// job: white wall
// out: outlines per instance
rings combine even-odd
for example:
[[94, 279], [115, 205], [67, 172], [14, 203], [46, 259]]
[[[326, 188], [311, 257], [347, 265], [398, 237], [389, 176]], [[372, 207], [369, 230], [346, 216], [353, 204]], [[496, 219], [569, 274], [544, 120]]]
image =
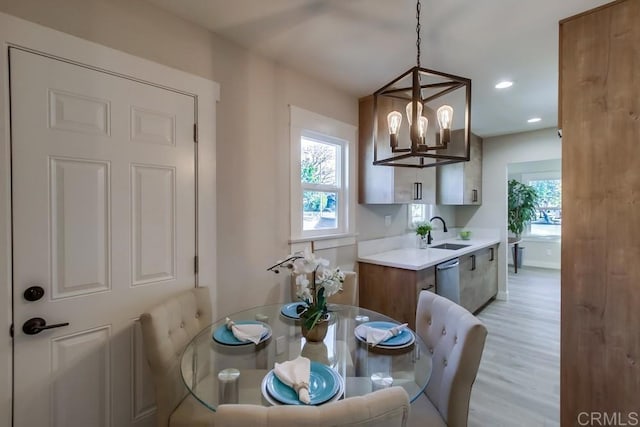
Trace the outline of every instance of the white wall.
[[456, 214], [456, 221], [459, 226], [473, 227], [500, 228], [502, 242], [498, 257], [499, 265], [499, 298], [506, 298], [508, 294], [507, 285], [507, 174], [508, 164], [529, 161], [556, 159], [561, 158], [561, 141], [558, 137], [555, 127], [536, 131], [502, 136], [484, 139], [483, 152], [483, 204], [479, 207], [458, 207]]

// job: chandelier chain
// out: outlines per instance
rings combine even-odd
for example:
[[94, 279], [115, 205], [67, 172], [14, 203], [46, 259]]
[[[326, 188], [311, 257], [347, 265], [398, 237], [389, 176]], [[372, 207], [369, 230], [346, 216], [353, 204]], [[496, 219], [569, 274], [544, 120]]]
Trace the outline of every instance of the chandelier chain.
[[416, 12], [416, 17], [417, 23], [416, 27], [417, 39], [416, 43], [417, 51], [417, 67], [420, 68], [421, 46], [421, 39], [420, 35], [421, 29], [420, 21], [421, 5], [420, 0], [417, 1]]

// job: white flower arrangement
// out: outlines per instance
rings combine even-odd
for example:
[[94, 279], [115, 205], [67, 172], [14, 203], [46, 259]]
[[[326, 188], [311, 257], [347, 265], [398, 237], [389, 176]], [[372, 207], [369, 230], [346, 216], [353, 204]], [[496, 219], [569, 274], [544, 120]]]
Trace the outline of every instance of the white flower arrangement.
[[[337, 268], [329, 268], [329, 261], [315, 256], [316, 255], [307, 249], [305, 251], [293, 254], [283, 261], [279, 261], [267, 270], [278, 273], [282, 267], [287, 269], [296, 276], [296, 296], [307, 304], [307, 309], [300, 314], [309, 330], [327, 314], [326, 298], [341, 291], [344, 280], [344, 274]], [[308, 280], [311, 274], [312, 281]]]

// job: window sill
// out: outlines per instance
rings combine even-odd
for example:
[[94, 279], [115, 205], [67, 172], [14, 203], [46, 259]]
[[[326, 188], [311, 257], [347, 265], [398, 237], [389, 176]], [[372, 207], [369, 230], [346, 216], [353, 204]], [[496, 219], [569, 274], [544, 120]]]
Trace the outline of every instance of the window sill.
[[297, 238], [293, 238], [289, 240], [289, 244], [293, 247], [300, 246], [306, 246], [306, 244], [311, 243], [312, 248], [315, 250], [319, 250], [347, 246], [356, 245], [357, 241], [356, 240], [357, 234], [353, 233], [342, 233], [344, 234], [339, 234], [320, 236]]
[[533, 242], [548, 242], [550, 243], [561, 242], [561, 236], [545, 236], [531, 235], [527, 235], [522, 237], [522, 241], [524, 242], [528, 241]]

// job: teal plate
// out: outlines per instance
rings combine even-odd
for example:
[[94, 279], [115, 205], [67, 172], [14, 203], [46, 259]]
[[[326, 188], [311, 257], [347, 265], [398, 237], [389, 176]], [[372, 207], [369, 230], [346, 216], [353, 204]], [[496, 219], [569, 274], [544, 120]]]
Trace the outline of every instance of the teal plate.
[[[402, 346], [407, 344], [413, 340], [413, 336], [412, 332], [405, 328], [401, 333], [384, 341], [380, 343], [386, 346]], [[390, 329], [399, 325], [399, 324], [391, 322], [381, 321], [372, 321], [361, 324], [363, 332], [365, 330], [363, 326], [379, 329], [386, 330]], [[360, 331], [356, 329], [356, 332], [359, 338], [360, 338], [366, 342], [367, 338], [365, 334], [364, 336]]]
[[301, 306], [305, 308], [307, 307], [307, 304], [303, 302], [292, 302], [294, 303], [289, 303], [284, 305], [281, 309], [281, 314], [286, 317], [293, 319], [300, 319], [300, 316], [297, 311], [297, 308]]
[[[227, 345], [238, 346], [243, 345], [254, 344], [250, 341], [240, 341], [233, 335], [232, 331], [227, 328], [226, 324], [223, 324], [215, 330], [213, 334], [213, 338], [216, 342]], [[262, 337], [260, 342], [264, 341], [270, 337], [272, 332], [269, 326], [263, 322], [255, 321], [247, 320], [249, 321], [235, 321], [236, 325], [249, 324], [259, 324], [263, 325], [266, 329]]]
[[[341, 382], [341, 378], [337, 372], [328, 366], [312, 361], [311, 366], [309, 390], [311, 405], [319, 405], [332, 399], [340, 389]], [[277, 377], [272, 369], [267, 375], [266, 384], [266, 390], [273, 398], [282, 403], [293, 405], [306, 405], [298, 400], [298, 396], [295, 390], [281, 382]]]

